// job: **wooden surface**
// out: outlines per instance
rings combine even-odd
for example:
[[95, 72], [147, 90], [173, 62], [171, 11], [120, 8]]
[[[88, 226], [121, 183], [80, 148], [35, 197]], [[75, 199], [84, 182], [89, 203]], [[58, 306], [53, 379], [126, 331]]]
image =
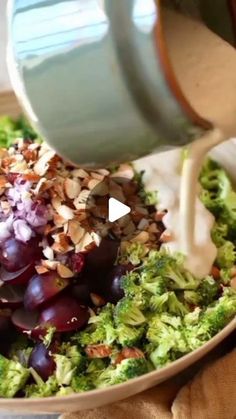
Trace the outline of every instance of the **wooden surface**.
[[13, 92], [7, 91], [9, 92], [0, 92], [0, 115], [9, 115], [15, 117], [21, 112], [20, 107], [17, 101], [15, 96]]

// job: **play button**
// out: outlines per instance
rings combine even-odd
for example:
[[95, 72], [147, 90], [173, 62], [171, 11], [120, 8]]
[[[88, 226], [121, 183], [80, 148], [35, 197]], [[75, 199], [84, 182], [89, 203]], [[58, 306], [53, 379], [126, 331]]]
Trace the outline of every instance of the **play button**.
[[131, 208], [114, 198], [110, 198], [109, 200], [108, 207], [108, 216], [109, 222], [114, 222], [118, 220], [131, 212]]

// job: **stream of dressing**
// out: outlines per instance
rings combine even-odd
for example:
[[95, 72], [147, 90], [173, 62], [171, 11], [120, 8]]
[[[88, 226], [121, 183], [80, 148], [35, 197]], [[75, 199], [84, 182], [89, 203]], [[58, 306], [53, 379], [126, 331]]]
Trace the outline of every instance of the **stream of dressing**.
[[182, 165], [182, 150], [178, 149], [146, 157], [134, 162], [135, 170], [144, 172], [143, 178], [145, 189], [150, 192], [157, 191], [157, 196], [158, 202], [156, 206], [157, 210], [161, 211], [166, 210], [168, 211], [164, 217], [163, 222], [170, 236], [170, 241], [161, 245], [172, 254], [180, 252], [186, 256], [185, 261], [185, 267], [199, 279], [209, 274], [217, 254], [217, 250], [211, 238], [211, 232], [214, 222], [214, 217], [204, 206], [198, 197], [198, 179], [202, 164], [207, 152], [214, 147], [226, 140], [220, 129], [216, 129], [207, 133], [202, 137], [194, 142], [188, 147], [187, 156]]

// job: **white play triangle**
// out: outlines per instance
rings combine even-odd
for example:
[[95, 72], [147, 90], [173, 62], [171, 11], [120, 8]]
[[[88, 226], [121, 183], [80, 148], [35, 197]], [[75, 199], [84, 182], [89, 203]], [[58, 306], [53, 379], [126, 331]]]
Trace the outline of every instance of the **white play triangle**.
[[110, 222], [114, 222], [131, 212], [131, 208], [119, 201], [114, 198], [110, 198], [109, 200], [108, 217]]

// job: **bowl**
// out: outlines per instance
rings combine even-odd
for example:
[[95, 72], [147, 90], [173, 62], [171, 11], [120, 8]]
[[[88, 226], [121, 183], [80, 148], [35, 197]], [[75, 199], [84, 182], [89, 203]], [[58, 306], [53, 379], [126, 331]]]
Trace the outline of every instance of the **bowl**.
[[218, 345], [236, 329], [236, 317], [226, 327], [203, 346], [175, 361], [169, 365], [161, 369], [131, 380], [125, 383], [113, 386], [105, 389], [89, 391], [84, 393], [60, 397], [52, 397], [41, 399], [37, 398], [33, 399], [0, 399], [0, 410], [8, 410], [19, 413], [58, 413], [73, 412], [81, 410], [92, 409], [116, 402], [134, 395], [153, 387], [171, 378], [192, 365], [207, 354]]
[[[0, 410], [6, 410], [18, 413], [63, 413], [95, 408], [121, 400], [139, 393], [157, 385], [184, 371], [189, 367], [193, 365], [207, 355], [211, 351], [223, 342], [236, 328], [236, 317], [220, 332], [205, 344], [201, 347], [177, 360], [165, 367], [129, 381], [125, 383], [113, 386], [105, 389], [89, 391], [89, 392], [61, 397], [52, 397], [41, 399], [22, 399], [18, 398], [12, 399], [0, 399]], [[232, 140], [216, 148], [213, 152], [213, 156], [232, 172], [234, 166], [231, 161], [235, 162], [236, 148], [236, 140]], [[8, 114], [15, 116], [20, 112], [13, 93], [5, 93], [0, 94], [0, 114]]]

